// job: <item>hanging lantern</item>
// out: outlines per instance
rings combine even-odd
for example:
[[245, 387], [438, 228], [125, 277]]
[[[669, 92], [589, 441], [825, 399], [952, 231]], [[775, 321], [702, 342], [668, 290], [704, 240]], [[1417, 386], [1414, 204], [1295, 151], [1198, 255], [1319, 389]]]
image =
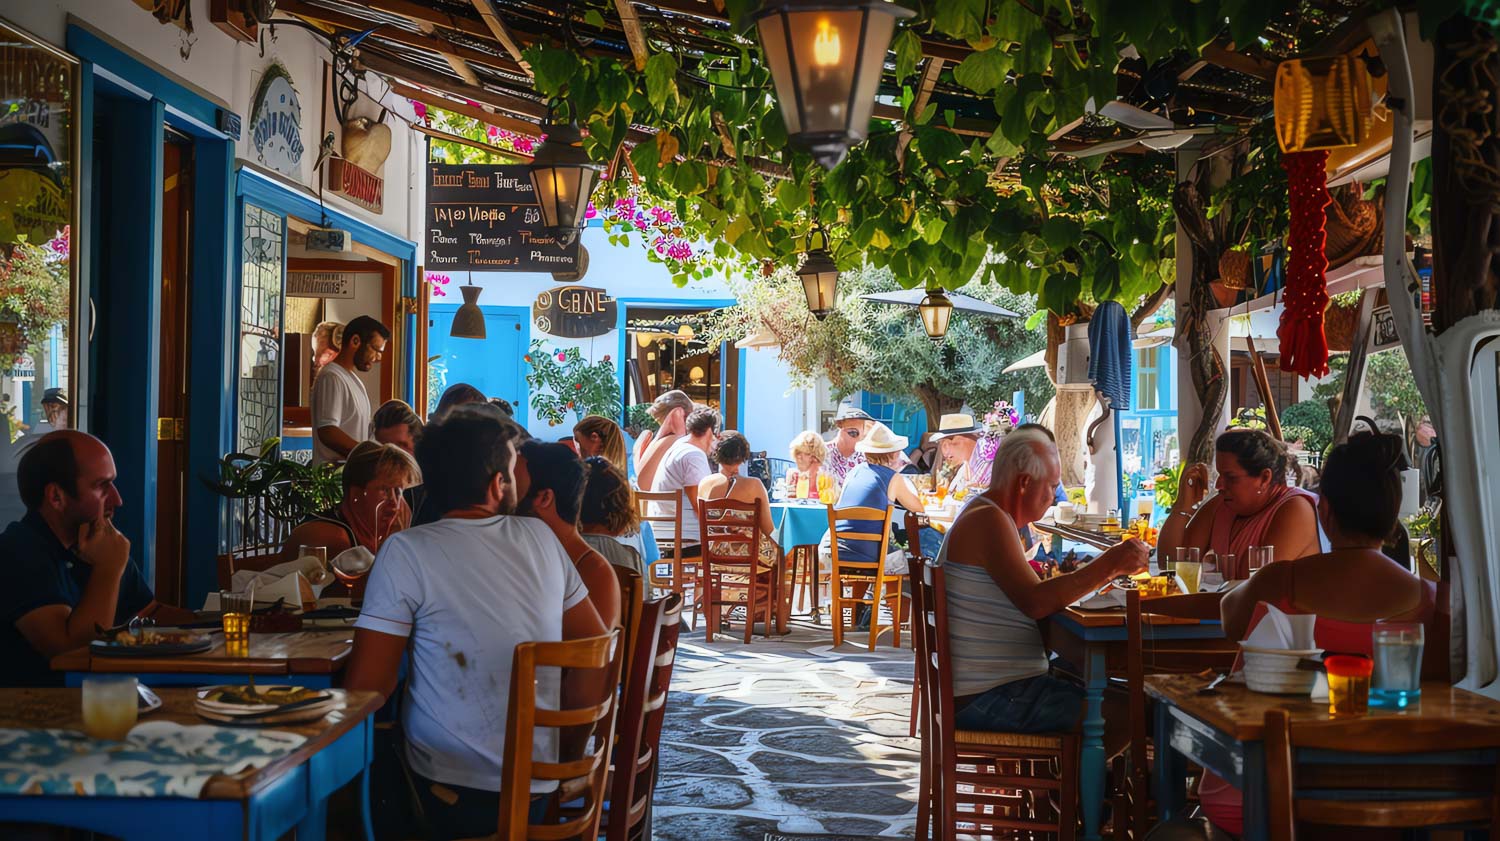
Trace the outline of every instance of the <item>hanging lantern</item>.
[[[821, 321], [837, 306], [839, 269], [828, 251], [828, 236], [820, 223], [809, 232], [805, 244], [806, 259], [796, 273], [803, 284], [808, 308], [814, 317]], [[811, 246], [813, 233], [821, 234], [824, 244], [815, 250]]]
[[943, 339], [947, 333], [953, 308], [952, 302], [941, 288], [929, 288], [926, 295], [918, 306], [925, 333], [935, 341]]
[[581, 135], [577, 124], [550, 123], [543, 128], [547, 136], [537, 148], [529, 170], [544, 229], [564, 247], [574, 244], [584, 224], [584, 216], [590, 196], [605, 165], [591, 160], [581, 147]]
[[457, 338], [486, 339], [486, 327], [484, 315], [478, 304], [482, 286], [464, 285], [459, 287], [464, 300], [454, 315], [449, 336]]
[[1274, 85], [1274, 120], [1279, 144], [1282, 152], [1291, 152], [1352, 146], [1362, 142], [1367, 134], [1372, 110], [1372, 92], [1370, 75], [1363, 59], [1352, 54], [1328, 57], [1285, 60], [1278, 65]]
[[773, 78], [781, 111], [791, 140], [809, 151], [824, 168], [832, 169], [842, 160], [849, 147], [865, 139], [886, 57], [897, 20], [913, 16], [915, 12], [881, 0], [768, 0], [755, 16], [761, 44]]

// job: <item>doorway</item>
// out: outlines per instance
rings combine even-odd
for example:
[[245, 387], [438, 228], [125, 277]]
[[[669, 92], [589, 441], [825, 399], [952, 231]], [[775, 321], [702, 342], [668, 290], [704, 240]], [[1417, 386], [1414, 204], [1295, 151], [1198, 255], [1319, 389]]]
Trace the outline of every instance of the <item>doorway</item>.
[[626, 385], [627, 405], [648, 404], [663, 393], [674, 389], [684, 391], [694, 402], [718, 410], [725, 429], [739, 429], [740, 352], [733, 342], [709, 344], [697, 335], [694, 321], [712, 310], [628, 306], [626, 318]]
[[156, 572], [155, 591], [159, 599], [168, 604], [179, 604], [182, 591], [182, 560], [189, 404], [190, 327], [187, 316], [190, 306], [190, 252], [193, 197], [193, 144], [191, 139], [169, 128], [164, 131], [162, 196], [159, 384], [157, 392], [157, 438]]
[[457, 383], [467, 383], [474, 386], [488, 398], [502, 398], [510, 402], [518, 422], [525, 425], [529, 417], [528, 389], [524, 376], [524, 358], [529, 348], [529, 310], [524, 307], [480, 306], [485, 318], [486, 338], [482, 340], [450, 337], [449, 333], [458, 305], [436, 304], [431, 306], [428, 335], [428, 405], [419, 409], [426, 414], [434, 410], [445, 388]]

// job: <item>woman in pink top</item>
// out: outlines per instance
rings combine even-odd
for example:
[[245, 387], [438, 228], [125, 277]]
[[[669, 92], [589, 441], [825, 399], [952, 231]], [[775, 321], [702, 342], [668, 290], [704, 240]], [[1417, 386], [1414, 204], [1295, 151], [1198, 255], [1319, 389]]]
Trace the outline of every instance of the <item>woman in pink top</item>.
[[1174, 556], [1178, 547], [1196, 547], [1205, 554], [1211, 551], [1219, 558], [1235, 555], [1233, 567], [1221, 569], [1226, 580], [1247, 578], [1247, 550], [1252, 546], [1274, 545], [1276, 561], [1293, 559], [1321, 551], [1317, 532], [1316, 495], [1287, 485], [1290, 460], [1283, 444], [1259, 429], [1230, 429], [1215, 441], [1216, 495], [1204, 502], [1209, 472], [1206, 464], [1193, 464], [1183, 471], [1176, 503], [1161, 528], [1158, 543], [1165, 555]]
[[[1323, 471], [1318, 513], [1333, 548], [1328, 552], [1269, 565], [1222, 598], [1221, 609], [1226, 639], [1244, 639], [1270, 603], [1287, 613], [1318, 615], [1314, 633], [1317, 645], [1327, 651], [1371, 654], [1373, 622], [1385, 619], [1428, 622], [1433, 617], [1435, 588], [1383, 554], [1382, 543], [1395, 531], [1401, 499], [1400, 471], [1405, 465], [1405, 443], [1396, 436], [1366, 433], [1332, 449]], [[1237, 835], [1242, 831], [1241, 792], [1211, 773], [1205, 775], [1199, 792], [1204, 814], [1219, 828]]]

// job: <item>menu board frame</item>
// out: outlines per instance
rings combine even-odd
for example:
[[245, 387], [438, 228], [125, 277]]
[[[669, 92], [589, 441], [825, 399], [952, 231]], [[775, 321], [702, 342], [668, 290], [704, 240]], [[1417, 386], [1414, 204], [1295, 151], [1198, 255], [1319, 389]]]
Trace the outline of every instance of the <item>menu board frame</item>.
[[527, 165], [470, 163], [455, 164], [428, 162], [424, 223], [426, 233], [425, 266], [430, 271], [467, 271], [556, 273], [577, 271], [579, 243], [564, 248], [544, 232]]

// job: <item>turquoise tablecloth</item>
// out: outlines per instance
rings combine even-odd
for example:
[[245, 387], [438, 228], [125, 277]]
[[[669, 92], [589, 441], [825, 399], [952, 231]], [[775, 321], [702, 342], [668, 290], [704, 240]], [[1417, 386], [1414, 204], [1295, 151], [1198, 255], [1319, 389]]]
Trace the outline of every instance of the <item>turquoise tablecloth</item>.
[[776, 526], [775, 540], [783, 551], [790, 551], [794, 546], [819, 543], [828, 530], [827, 511], [826, 507], [820, 503], [808, 504], [793, 502], [773, 502], [770, 507], [773, 520]]

